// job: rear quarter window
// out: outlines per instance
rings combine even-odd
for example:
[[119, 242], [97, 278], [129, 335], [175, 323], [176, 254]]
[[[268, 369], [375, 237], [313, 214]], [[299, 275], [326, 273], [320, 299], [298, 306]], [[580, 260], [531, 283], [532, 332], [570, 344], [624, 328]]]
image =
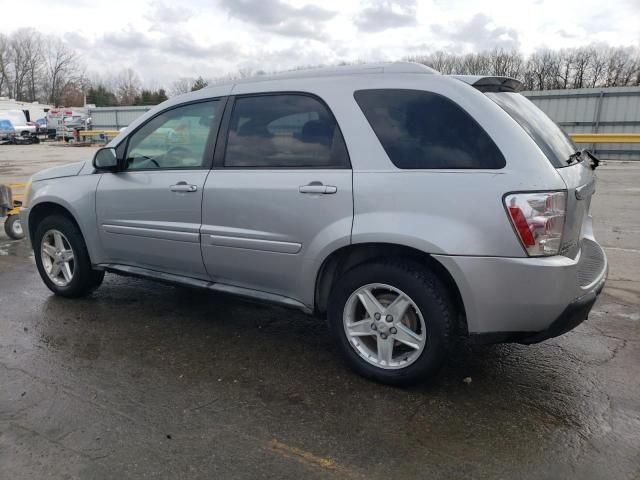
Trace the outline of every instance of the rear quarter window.
[[506, 163], [503, 155], [493, 141], [480, 125], [464, 110], [454, 102], [439, 94], [417, 90], [387, 89], [355, 91], [354, 97], [367, 119], [391, 161], [397, 167], [403, 169], [499, 169], [504, 167]]

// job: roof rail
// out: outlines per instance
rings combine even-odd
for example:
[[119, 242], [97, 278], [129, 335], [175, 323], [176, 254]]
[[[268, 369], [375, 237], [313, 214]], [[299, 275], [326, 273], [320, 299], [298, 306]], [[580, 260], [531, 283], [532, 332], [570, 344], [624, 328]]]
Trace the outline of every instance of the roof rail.
[[381, 63], [367, 63], [329, 67], [310, 68], [283, 72], [269, 75], [262, 75], [210, 85], [213, 87], [222, 85], [246, 83], [261, 82], [272, 80], [303, 78], [312, 78], [367, 74], [440, 74], [437, 71], [422, 64], [411, 62], [385, 62]]

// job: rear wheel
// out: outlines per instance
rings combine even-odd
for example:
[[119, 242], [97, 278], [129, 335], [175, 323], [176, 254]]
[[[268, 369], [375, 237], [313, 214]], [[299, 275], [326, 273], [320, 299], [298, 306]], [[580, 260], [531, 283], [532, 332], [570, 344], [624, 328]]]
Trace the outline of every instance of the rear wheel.
[[97, 271], [92, 268], [85, 242], [79, 229], [68, 217], [58, 215], [45, 218], [38, 226], [34, 236], [34, 249], [36, 264], [41, 277], [48, 288], [56, 294], [67, 297], [78, 297], [86, 295], [93, 291], [102, 283], [104, 276], [104, 271]]
[[336, 283], [330, 295], [328, 312], [331, 331], [343, 355], [351, 367], [362, 375], [384, 383], [398, 385], [410, 383], [427, 377], [435, 372], [441, 364], [448, 350], [454, 314], [454, 310], [447, 291], [437, 276], [419, 264], [409, 260], [368, 263], [358, 266], [344, 274]]
[[21, 225], [19, 215], [11, 215], [4, 221], [4, 226], [5, 232], [10, 239], [19, 240], [24, 238], [24, 232]]

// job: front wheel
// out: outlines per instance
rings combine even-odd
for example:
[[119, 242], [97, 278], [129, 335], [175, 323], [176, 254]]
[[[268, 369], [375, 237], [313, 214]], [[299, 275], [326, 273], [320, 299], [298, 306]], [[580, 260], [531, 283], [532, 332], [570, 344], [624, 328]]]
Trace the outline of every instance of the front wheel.
[[19, 240], [24, 238], [24, 232], [21, 225], [19, 215], [10, 215], [5, 221], [4, 226], [5, 232], [9, 238], [15, 240]]
[[435, 372], [441, 364], [448, 350], [455, 311], [445, 287], [436, 275], [421, 265], [410, 260], [391, 260], [360, 265], [347, 272], [337, 281], [330, 295], [328, 313], [330, 328], [341, 352], [350, 366], [361, 375], [387, 384], [400, 385], [414, 382], [427, 377]]
[[37, 268], [43, 281], [51, 291], [58, 295], [68, 297], [80, 297], [88, 294], [98, 287], [102, 282], [104, 277], [104, 271], [93, 270], [85, 243], [79, 228], [67, 216], [55, 215], [46, 218], [37, 226], [34, 238], [34, 251]]

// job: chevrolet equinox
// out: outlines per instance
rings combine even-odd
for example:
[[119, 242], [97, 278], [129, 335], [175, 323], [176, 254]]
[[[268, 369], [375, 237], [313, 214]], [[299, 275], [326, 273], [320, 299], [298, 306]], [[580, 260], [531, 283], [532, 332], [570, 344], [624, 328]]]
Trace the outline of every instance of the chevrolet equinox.
[[228, 83], [171, 98], [138, 118], [89, 161], [55, 167], [33, 175], [21, 218], [30, 236], [39, 273], [49, 289], [65, 298], [86, 295], [100, 285], [106, 272], [150, 278], [287, 306], [327, 318], [332, 336], [348, 364], [362, 375], [390, 384], [406, 383], [431, 375], [444, 359], [455, 335], [480, 343], [515, 342], [531, 344], [565, 333], [586, 319], [607, 277], [607, 258], [593, 236], [590, 203], [595, 187], [596, 158], [587, 151], [579, 151], [558, 126], [519, 92], [520, 83], [505, 77], [446, 76], [418, 64], [394, 63], [301, 71]]

